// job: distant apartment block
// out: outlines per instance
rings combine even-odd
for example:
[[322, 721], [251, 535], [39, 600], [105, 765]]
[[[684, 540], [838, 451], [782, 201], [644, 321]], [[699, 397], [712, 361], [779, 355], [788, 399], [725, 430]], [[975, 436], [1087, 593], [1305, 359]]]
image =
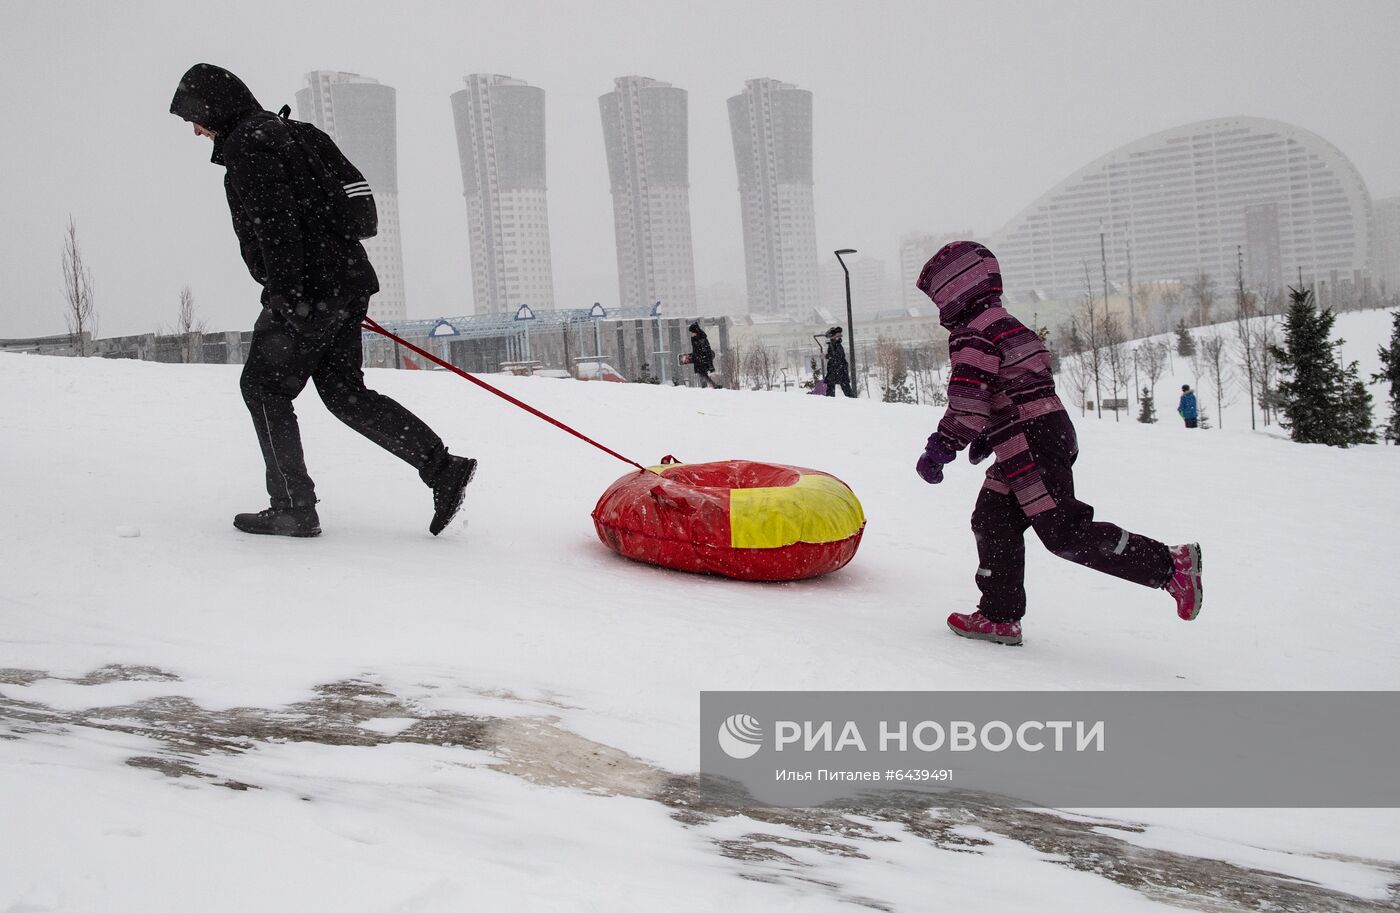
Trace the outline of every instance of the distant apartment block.
[[888, 311], [900, 305], [891, 293], [886, 261], [874, 257], [860, 256], [852, 262], [848, 259], [851, 276], [852, 298], [852, 307], [854, 313], [872, 316], [879, 312]]
[[[887, 311], [902, 306], [898, 297], [892, 294], [892, 287], [889, 281], [886, 262], [878, 258], [861, 255], [846, 255], [845, 260], [850, 272], [851, 306], [853, 317], [871, 318], [881, 311]], [[819, 306], [822, 312], [844, 324], [846, 315], [846, 276], [834, 254], [821, 257], [818, 271], [819, 285]]]
[[819, 259], [818, 276], [819, 285], [818, 304], [824, 319], [839, 319], [844, 325], [845, 313], [845, 274], [834, 255]]
[[404, 320], [406, 315], [397, 176], [396, 90], [370, 78], [351, 73], [331, 71], [314, 71], [305, 75], [306, 86], [296, 93], [298, 119], [312, 123], [332, 137], [347, 157], [360, 169], [373, 190], [379, 221], [377, 235], [363, 243], [380, 282], [380, 291], [371, 298], [369, 315], [379, 321]]
[[465, 77], [466, 88], [451, 96], [469, 225], [471, 273], [475, 313], [479, 314], [514, 314], [523, 303], [534, 309], [553, 309], [555, 305], [547, 200], [545, 157], [545, 91], [505, 75], [475, 74]]
[[1026, 301], [1026, 292], [1041, 291], [1052, 297], [1076, 296], [1083, 291], [1085, 265], [1100, 270], [1100, 233], [1104, 235], [1109, 282], [1124, 283], [1130, 254], [1135, 282], [1185, 281], [1203, 272], [1228, 285], [1236, 271], [1241, 247], [1251, 251], [1247, 269], [1267, 285], [1275, 275], [1290, 283], [1327, 281], [1335, 287], [1334, 274], [1352, 281], [1365, 274], [1371, 254], [1372, 199], [1358, 171], [1338, 149], [1318, 135], [1291, 124], [1252, 117], [1233, 117], [1187, 124], [1149, 136], [1104, 155], [1047, 192], [995, 234], [992, 248], [1000, 260], [1011, 301]]
[[751, 313], [805, 320], [821, 302], [818, 278], [813, 191], [813, 93], [775, 79], [747, 80], [743, 93], [727, 100], [738, 178], [746, 263], [747, 292]]
[[695, 314], [697, 307], [689, 197], [688, 154], [688, 93], [667, 83], [638, 75], [615, 78], [613, 91], [598, 98], [613, 202], [620, 303], [623, 307], [649, 307], [660, 301], [666, 315]]
[[717, 282], [696, 287], [697, 313], [701, 316], [736, 316], [747, 314], [748, 310], [742, 286], [729, 282]]
[[1280, 231], [1280, 212], [1278, 203], [1264, 203], [1245, 207], [1245, 244], [1243, 248], [1246, 284], [1271, 295], [1281, 292], [1283, 277]]
[[1373, 254], [1373, 276], [1377, 283], [1382, 285], [1385, 295], [1391, 295], [1400, 292], [1400, 197], [1391, 197], [1375, 201], [1374, 207]]
[[924, 265], [940, 248], [949, 243], [960, 240], [981, 241], [970, 228], [959, 232], [932, 234], [925, 232], [908, 232], [900, 238], [899, 258], [898, 299], [903, 308], [924, 308], [933, 306], [929, 298], [915, 286]]

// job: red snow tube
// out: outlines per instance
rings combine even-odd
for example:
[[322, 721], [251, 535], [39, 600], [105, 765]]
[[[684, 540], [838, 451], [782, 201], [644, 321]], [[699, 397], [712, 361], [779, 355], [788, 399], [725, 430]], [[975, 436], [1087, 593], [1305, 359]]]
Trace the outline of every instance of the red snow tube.
[[842, 568], [855, 555], [866, 523], [860, 503], [847, 485], [829, 474], [806, 468], [739, 460], [696, 464], [666, 464], [619, 478], [601, 497], [592, 514], [600, 540], [620, 554], [632, 559], [684, 571], [717, 574], [742, 580], [781, 581], [814, 577]]

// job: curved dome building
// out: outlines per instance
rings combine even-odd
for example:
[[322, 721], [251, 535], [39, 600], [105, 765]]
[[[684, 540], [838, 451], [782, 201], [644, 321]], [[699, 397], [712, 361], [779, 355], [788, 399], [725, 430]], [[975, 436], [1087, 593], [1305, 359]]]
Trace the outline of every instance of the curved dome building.
[[1358, 171], [1338, 149], [1314, 133], [1283, 122], [1249, 117], [1232, 117], [1194, 123], [1157, 133], [1122, 147], [1080, 169], [1029, 206], [990, 239], [1003, 268], [1005, 285], [1013, 301], [1034, 290], [1053, 298], [1076, 297], [1084, 292], [1086, 262], [1097, 294], [1101, 287], [1100, 236], [1103, 232], [1110, 283], [1124, 284], [1131, 264], [1133, 283], [1190, 279], [1200, 272], [1212, 275], [1223, 286], [1233, 285], [1239, 252], [1244, 252], [1247, 283], [1255, 287], [1295, 282], [1300, 269], [1307, 280], [1359, 279], [1367, 266], [1372, 199]]

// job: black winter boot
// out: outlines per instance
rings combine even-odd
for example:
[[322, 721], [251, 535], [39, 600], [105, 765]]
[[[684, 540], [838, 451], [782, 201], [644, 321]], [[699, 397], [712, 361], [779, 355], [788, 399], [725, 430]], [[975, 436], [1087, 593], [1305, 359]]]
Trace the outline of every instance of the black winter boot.
[[434, 514], [429, 529], [431, 534], [437, 536], [448, 526], [458, 512], [463, 501], [466, 487], [472, 480], [478, 463], [475, 459], [457, 456], [449, 456], [446, 464], [437, 474], [432, 485], [434, 501]]
[[314, 507], [303, 507], [299, 508], [269, 508], [256, 513], [240, 513], [234, 517], [234, 526], [239, 530], [251, 534], [274, 535], [297, 537], [314, 537], [320, 534], [319, 518]]

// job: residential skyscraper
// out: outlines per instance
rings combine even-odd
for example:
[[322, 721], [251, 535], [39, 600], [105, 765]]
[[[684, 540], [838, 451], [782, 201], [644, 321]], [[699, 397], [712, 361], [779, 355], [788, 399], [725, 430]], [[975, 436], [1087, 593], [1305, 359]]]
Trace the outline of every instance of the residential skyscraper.
[[786, 316], [803, 321], [820, 303], [813, 194], [812, 92], [770, 78], [746, 80], [744, 92], [727, 100], [739, 185], [750, 312]]
[[473, 74], [464, 78], [467, 87], [451, 96], [469, 224], [472, 285], [476, 314], [514, 314], [522, 304], [547, 310], [555, 307], [547, 200], [545, 157], [545, 91], [507, 75]]
[[314, 124], [333, 138], [349, 160], [361, 170], [373, 191], [378, 217], [378, 234], [363, 242], [379, 280], [380, 291], [371, 298], [369, 315], [377, 320], [404, 320], [406, 316], [397, 176], [396, 90], [370, 78], [351, 73], [331, 71], [314, 71], [305, 75], [307, 85], [296, 93], [298, 119]]
[[672, 316], [697, 314], [688, 181], [688, 93], [667, 83], [640, 76], [616, 77], [614, 91], [600, 97], [599, 102], [613, 201], [620, 298], [622, 307], [650, 306], [661, 300], [664, 313]]

